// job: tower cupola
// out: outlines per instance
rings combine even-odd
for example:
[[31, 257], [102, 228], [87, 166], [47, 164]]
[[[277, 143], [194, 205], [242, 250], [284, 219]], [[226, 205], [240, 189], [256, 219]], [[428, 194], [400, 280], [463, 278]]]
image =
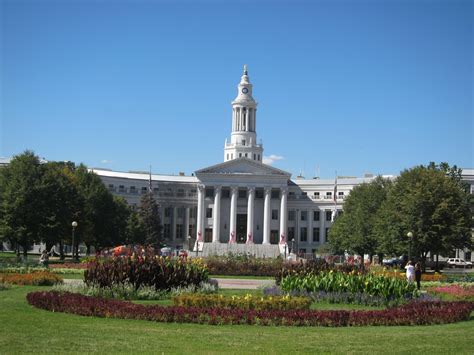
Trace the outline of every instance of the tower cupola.
[[237, 96], [232, 103], [233, 112], [232, 113], [232, 126], [231, 141], [229, 144], [226, 140], [224, 152], [224, 161], [240, 158], [246, 158], [261, 162], [262, 158], [263, 149], [262, 145], [257, 144], [256, 129], [256, 121], [257, 103], [252, 96], [253, 90], [253, 86], [250, 82], [248, 74], [247, 65], [244, 65], [243, 74], [239, 83]]

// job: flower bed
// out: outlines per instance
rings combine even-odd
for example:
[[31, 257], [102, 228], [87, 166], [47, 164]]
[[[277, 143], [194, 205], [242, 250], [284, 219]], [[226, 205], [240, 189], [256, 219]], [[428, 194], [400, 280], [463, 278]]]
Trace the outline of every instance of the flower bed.
[[453, 285], [448, 285], [442, 286], [430, 288], [429, 287], [428, 292], [443, 295], [447, 295], [455, 299], [459, 300], [463, 300], [474, 301], [474, 285], [465, 286], [459, 285]]
[[238, 309], [255, 310], [280, 310], [309, 309], [312, 301], [306, 297], [274, 296], [264, 297], [257, 297], [250, 294], [243, 296], [238, 296], [226, 297], [221, 295], [188, 294], [173, 297], [173, 302], [175, 306], [182, 307], [213, 308]]
[[336, 292], [363, 293], [372, 296], [382, 297], [388, 301], [412, 297], [417, 295], [416, 285], [400, 279], [390, 277], [386, 277], [382, 275], [349, 273], [337, 272], [330, 271], [328, 272], [322, 272], [318, 274], [309, 274], [304, 276], [296, 275], [289, 275], [282, 279], [280, 285], [283, 291], [289, 292], [295, 291], [319, 292], [317, 291]]
[[64, 281], [61, 277], [47, 271], [37, 271], [39, 272], [27, 273], [10, 273], [0, 274], [0, 282], [11, 284], [22, 285], [47, 286], [51, 286], [58, 283], [62, 283]]
[[343, 273], [348, 274], [363, 274], [368, 273], [366, 269], [363, 265], [351, 264], [343, 264], [339, 265], [331, 264], [327, 262], [323, 259], [318, 259], [305, 262], [291, 263], [285, 263], [281, 269], [275, 274], [276, 283], [279, 285], [282, 279], [288, 276], [299, 276], [303, 277], [307, 275], [317, 275], [321, 273], [330, 272], [330, 271]]
[[130, 284], [137, 288], [144, 286], [153, 287], [158, 290], [168, 290], [175, 287], [184, 287], [192, 285], [197, 286], [208, 280], [208, 273], [206, 268], [199, 260], [195, 261], [191, 260], [165, 258], [156, 256], [129, 256], [127, 257], [118, 257], [102, 259], [97, 259], [89, 263], [87, 269], [84, 273], [84, 278], [85, 282], [88, 286], [107, 287], [112, 287], [115, 285]]
[[282, 267], [284, 263], [283, 259], [277, 258], [262, 259], [251, 256], [241, 255], [233, 255], [232, 254], [225, 256], [212, 256], [205, 259], [206, 265], [210, 274], [215, 275], [242, 276], [275, 276]]
[[50, 263], [49, 266], [50, 268], [55, 269], [61, 269], [80, 270], [84, 270], [86, 269], [88, 264], [86, 263]]
[[371, 311], [346, 311], [342, 310], [332, 311], [294, 310], [287, 311], [283, 310], [262, 311], [252, 310], [214, 308], [210, 309], [178, 307], [148, 306], [121, 301], [85, 296], [78, 294], [51, 292], [34, 292], [27, 295], [28, 303], [38, 308], [58, 312], [72, 313], [76, 315], [145, 320], [163, 322], [212, 324], [239, 324], [309, 326], [334, 326], [421, 325], [451, 323], [469, 319], [471, 312], [474, 308], [474, 302], [414, 302], [395, 308]]

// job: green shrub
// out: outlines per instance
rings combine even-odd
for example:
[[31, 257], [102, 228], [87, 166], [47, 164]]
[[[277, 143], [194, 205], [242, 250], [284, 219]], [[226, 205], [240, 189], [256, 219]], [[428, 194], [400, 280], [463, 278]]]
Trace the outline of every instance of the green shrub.
[[400, 279], [371, 274], [348, 273], [328, 271], [330, 272], [322, 272], [316, 275], [310, 274], [305, 276], [293, 275], [287, 276], [281, 280], [280, 286], [285, 292], [298, 291], [316, 292], [318, 291], [331, 292], [339, 292], [362, 293], [374, 296], [382, 296], [387, 300], [404, 298], [408, 296], [417, 296], [416, 285]]
[[175, 306], [186, 307], [207, 308], [241, 309], [250, 310], [294, 310], [309, 309], [311, 302], [310, 298], [302, 297], [278, 296], [264, 297], [260, 297], [249, 294], [242, 296], [235, 296], [227, 297], [223, 295], [187, 294], [173, 297], [173, 302]]
[[109, 287], [126, 284], [130, 284], [136, 289], [143, 287], [152, 287], [158, 290], [169, 290], [177, 287], [198, 286], [209, 279], [207, 270], [200, 260], [187, 260], [179, 258], [176, 259], [151, 256], [138, 257], [130, 256], [128, 257], [117, 257], [113, 258], [99, 259], [89, 263], [87, 269], [84, 274], [84, 280], [88, 286]]

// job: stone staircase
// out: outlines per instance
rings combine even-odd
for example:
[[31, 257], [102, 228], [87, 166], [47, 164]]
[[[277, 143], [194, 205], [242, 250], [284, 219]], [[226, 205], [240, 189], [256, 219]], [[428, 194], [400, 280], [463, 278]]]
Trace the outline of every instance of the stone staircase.
[[[245, 244], [238, 244], [216, 243], [199, 243], [199, 253], [201, 256], [224, 255], [231, 253], [234, 254], [245, 254], [254, 256], [260, 258], [273, 258], [277, 257], [281, 255], [280, 245]], [[196, 251], [196, 244], [193, 251]]]

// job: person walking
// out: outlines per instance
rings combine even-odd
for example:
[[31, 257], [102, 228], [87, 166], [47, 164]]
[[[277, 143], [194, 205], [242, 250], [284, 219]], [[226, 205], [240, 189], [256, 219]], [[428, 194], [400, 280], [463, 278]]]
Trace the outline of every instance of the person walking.
[[414, 282], [415, 276], [415, 269], [414, 265], [412, 261], [409, 261], [405, 267], [406, 271], [406, 273], [407, 281], [410, 283]]
[[422, 273], [421, 266], [419, 262], [418, 261], [415, 265], [415, 278], [417, 286], [417, 289], [420, 290], [421, 284], [421, 277]]

